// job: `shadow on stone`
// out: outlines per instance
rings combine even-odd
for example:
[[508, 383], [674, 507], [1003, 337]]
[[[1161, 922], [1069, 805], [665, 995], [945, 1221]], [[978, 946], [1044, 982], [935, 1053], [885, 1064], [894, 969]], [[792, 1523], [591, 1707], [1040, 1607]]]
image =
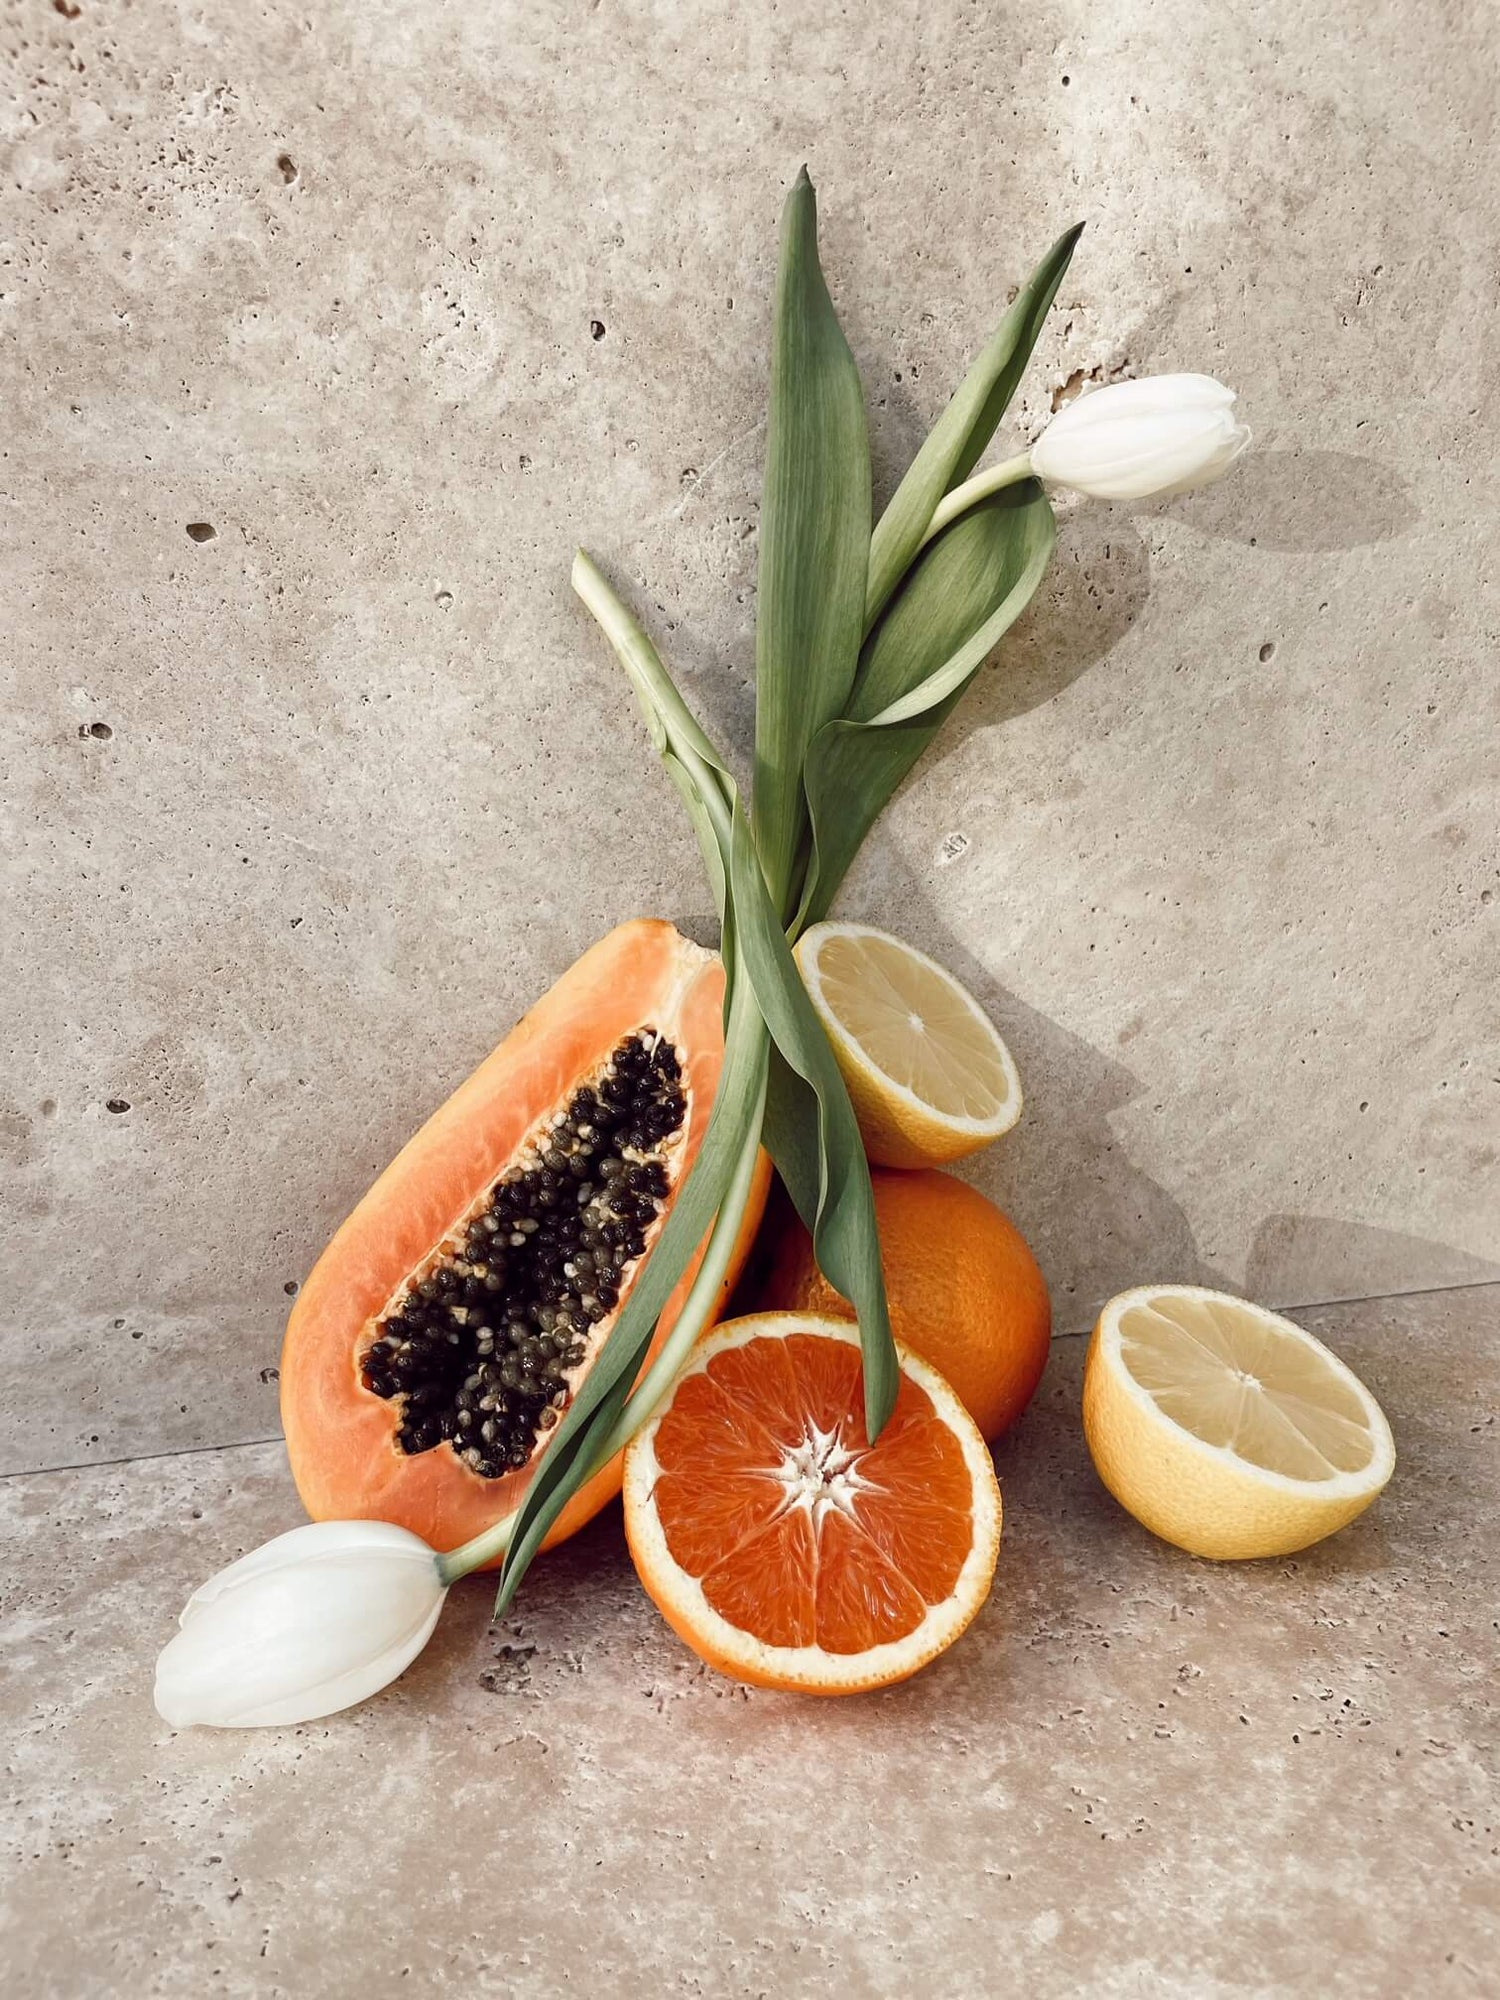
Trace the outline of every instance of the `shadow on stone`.
[[1313, 1304], [1332, 1300], [1380, 1297], [1438, 1288], [1500, 1281], [1500, 1263], [1406, 1233], [1376, 1226], [1313, 1215], [1276, 1214], [1260, 1222], [1247, 1258], [1245, 1293], [1269, 1305]]
[[1261, 450], [1253, 446], [1221, 484], [1134, 510], [1140, 518], [1160, 516], [1181, 520], [1204, 533], [1278, 552], [1300, 553], [1352, 549], [1403, 535], [1416, 517], [1408, 483], [1394, 469], [1375, 460], [1338, 452]]
[[1000, 725], [1050, 701], [1109, 655], [1142, 613], [1150, 596], [1149, 552], [1129, 519], [1090, 507], [1060, 516], [1056, 554], [1033, 601], [971, 685], [949, 728], [933, 746], [940, 755], [979, 729]]
[[1025, 1113], [1015, 1132], [959, 1169], [1012, 1216], [1032, 1244], [1052, 1289], [1056, 1333], [1085, 1332], [1105, 1298], [1129, 1286], [1154, 1280], [1224, 1286], [1224, 1277], [1201, 1258], [1186, 1215], [1170, 1194], [1135, 1165], [1114, 1138], [1112, 1117], [1141, 1093], [1133, 1072], [1034, 1009], [997, 981], [935, 914], [920, 882], [888, 852], [878, 857], [843, 910], [851, 916], [894, 929], [949, 968], [995, 1021], [1020, 1067], [1026, 1091]]

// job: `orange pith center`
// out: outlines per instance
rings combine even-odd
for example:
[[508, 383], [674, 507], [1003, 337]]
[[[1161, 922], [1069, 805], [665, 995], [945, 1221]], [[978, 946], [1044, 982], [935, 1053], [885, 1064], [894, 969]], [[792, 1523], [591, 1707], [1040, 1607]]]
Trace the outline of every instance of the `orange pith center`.
[[895, 1413], [873, 1447], [864, 1428], [862, 1369], [857, 1347], [828, 1337], [798, 1333], [785, 1338], [762, 1336], [716, 1354], [703, 1371], [682, 1382], [656, 1432], [655, 1508], [671, 1554], [681, 1568], [699, 1580], [710, 1604], [729, 1622], [766, 1644], [852, 1654], [909, 1636], [933, 1606], [951, 1596], [974, 1539], [972, 1483], [960, 1444], [923, 1389], [903, 1375]]

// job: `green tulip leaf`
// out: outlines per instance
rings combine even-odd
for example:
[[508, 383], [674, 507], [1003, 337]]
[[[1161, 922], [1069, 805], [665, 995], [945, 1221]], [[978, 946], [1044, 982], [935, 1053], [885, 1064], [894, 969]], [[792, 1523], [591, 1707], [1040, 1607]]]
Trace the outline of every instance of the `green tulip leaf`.
[[910, 466], [874, 530], [870, 552], [865, 621], [867, 630], [875, 624], [921, 546], [936, 507], [946, 493], [968, 476], [989, 443], [1015, 393], [1084, 225], [1078, 224], [1060, 237], [1043, 259], [972, 366]]
[[888, 1421], [899, 1387], [867, 1157], [842, 1073], [802, 979], [760, 869], [743, 815], [736, 813], [731, 851], [731, 885], [739, 959], [777, 1050], [763, 1130], [765, 1141], [812, 1233], [818, 1264], [831, 1283], [855, 1307], [862, 1345], [867, 1432], [873, 1441]]
[[784, 205], [773, 339], [768, 433], [761, 519], [756, 644], [756, 731], [753, 814], [756, 841], [774, 902], [789, 915], [806, 849], [807, 824], [801, 779], [805, 751], [818, 730], [845, 710], [861, 645], [871, 522], [870, 467], [863, 396], [859, 376], [827, 291], [818, 258], [815, 195], [804, 170]]
[[965, 513], [928, 546], [863, 649], [860, 672], [848, 716], [825, 726], [808, 750], [805, 777], [814, 846], [797, 928], [825, 917], [854, 857], [873, 823], [962, 696], [974, 674], [1033, 596], [1056, 544], [1054, 514], [1039, 484], [1030, 479], [990, 496]]

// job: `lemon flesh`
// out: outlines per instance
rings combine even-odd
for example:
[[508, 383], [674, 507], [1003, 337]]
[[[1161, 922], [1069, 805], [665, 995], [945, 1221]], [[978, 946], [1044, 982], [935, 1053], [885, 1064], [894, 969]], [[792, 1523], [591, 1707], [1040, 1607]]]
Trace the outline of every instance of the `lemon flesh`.
[[1200, 1555], [1224, 1558], [1281, 1555], [1309, 1546], [1362, 1513], [1388, 1481], [1395, 1463], [1389, 1426], [1376, 1401], [1336, 1354], [1292, 1322], [1241, 1299], [1196, 1287], [1160, 1285], [1127, 1292], [1106, 1305], [1093, 1336], [1085, 1375], [1084, 1422], [1090, 1449], [1104, 1483], [1131, 1513], [1163, 1538]]
[[797, 946], [797, 958], [844, 1075], [870, 1157], [880, 1164], [901, 1167], [929, 1166], [960, 1158], [992, 1142], [1018, 1122], [1022, 1107], [1021, 1082], [1012, 1056], [975, 998], [940, 965], [901, 940], [867, 926], [828, 922], [811, 927]]

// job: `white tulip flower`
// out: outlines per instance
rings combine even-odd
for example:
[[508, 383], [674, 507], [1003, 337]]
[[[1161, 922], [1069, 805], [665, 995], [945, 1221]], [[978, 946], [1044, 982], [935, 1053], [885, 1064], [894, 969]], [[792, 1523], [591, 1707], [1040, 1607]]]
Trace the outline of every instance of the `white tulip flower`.
[[224, 1728], [301, 1723], [328, 1715], [361, 1701], [394, 1680], [427, 1644], [448, 1592], [434, 1551], [418, 1535], [377, 1520], [313, 1523], [282, 1535], [225, 1568], [192, 1595], [181, 1617], [181, 1628], [159, 1656], [155, 1687], [156, 1710], [174, 1728], [195, 1724]]
[[1201, 487], [1219, 478], [1251, 442], [1251, 431], [1234, 416], [1236, 393], [1207, 375], [1179, 374], [1130, 380], [1098, 389], [1065, 405], [1030, 449], [977, 473], [942, 497], [930, 518], [924, 545], [984, 499], [1030, 478], [1068, 487], [1092, 497], [1112, 500], [1160, 497]]
[[1029, 452], [1031, 468], [1036, 477], [1100, 499], [1129, 500], [1187, 492], [1218, 479], [1250, 442], [1251, 432], [1234, 416], [1235, 392], [1205, 374], [1176, 374], [1130, 380], [1100, 388], [1069, 403], [1052, 420]]

